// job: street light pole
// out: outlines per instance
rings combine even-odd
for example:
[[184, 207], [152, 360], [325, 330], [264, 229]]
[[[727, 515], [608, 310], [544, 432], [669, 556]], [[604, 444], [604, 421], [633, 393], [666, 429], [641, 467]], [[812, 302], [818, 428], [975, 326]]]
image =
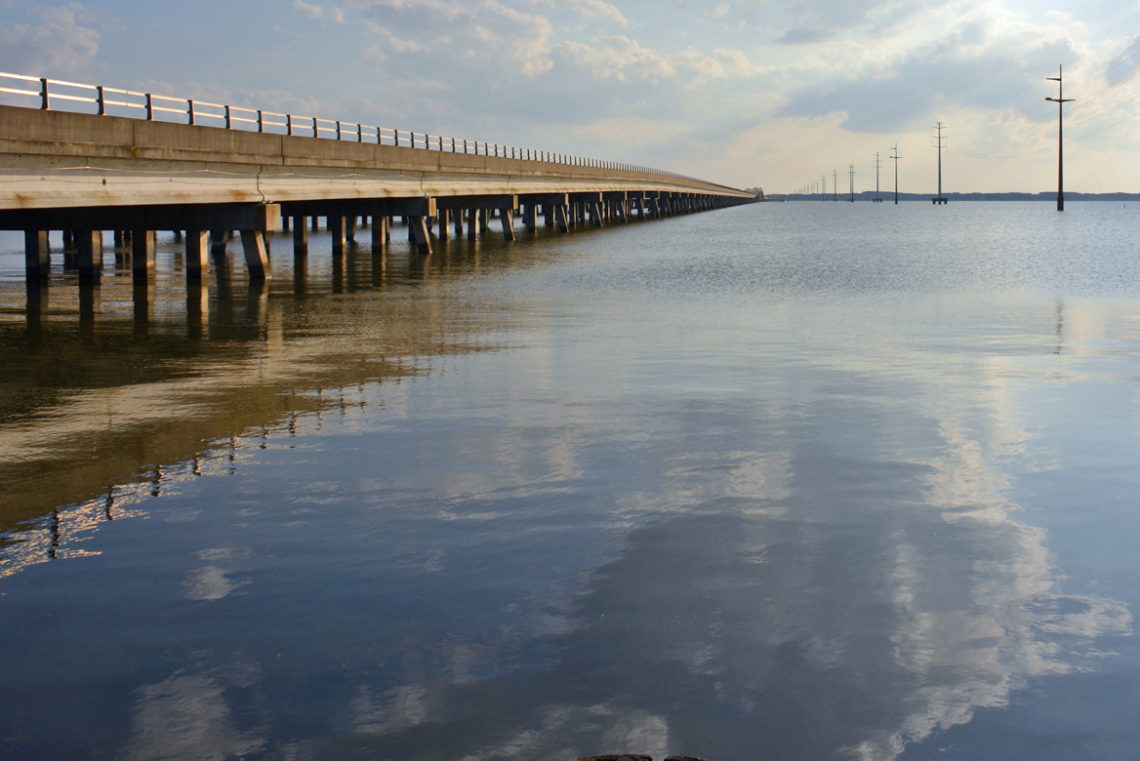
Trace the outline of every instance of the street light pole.
[[1063, 104], [1075, 100], [1063, 98], [1063, 68], [1059, 65], [1059, 72], [1057, 77], [1047, 77], [1046, 80], [1058, 82], [1058, 98], [1046, 96], [1046, 101], [1058, 103], [1058, 177], [1057, 208], [1059, 212], [1064, 210], [1063, 175]]

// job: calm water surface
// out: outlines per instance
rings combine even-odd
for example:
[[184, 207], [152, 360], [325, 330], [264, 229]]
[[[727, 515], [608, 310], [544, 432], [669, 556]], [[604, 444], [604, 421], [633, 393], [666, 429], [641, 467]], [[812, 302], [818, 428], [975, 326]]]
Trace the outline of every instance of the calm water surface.
[[1075, 203], [1059, 215], [1047, 204], [798, 204], [761, 205], [512, 244], [453, 242], [422, 263], [398, 246], [383, 263], [363, 252], [332, 268], [326, 239], [314, 235], [309, 269], [296, 284], [286, 237], [275, 239], [274, 282], [262, 289], [235, 282], [188, 290], [178, 277], [178, 245], [164, 239], [156, 284], [139, 306], [127, 271], [109, 269], [99, 290], [80, 293], [62, 267], [28, 316], [18, 237], [0, 240], [0, 657], [0, 756], [6, 759], [537, 760], [616, 752], [695, 754], [717, 761], [1133, 759], [1140, 744], [1140, 649], [1132, 636], [1140, 576], [1140, 207]]

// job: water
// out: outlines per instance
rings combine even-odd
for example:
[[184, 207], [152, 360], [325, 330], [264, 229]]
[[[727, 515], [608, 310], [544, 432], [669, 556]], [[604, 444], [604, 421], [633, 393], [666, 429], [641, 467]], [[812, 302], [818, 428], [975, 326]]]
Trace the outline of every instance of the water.
[[399, 246], [381, 267], [362, 254], [334, 272], [318, 235], [304, 287], [293, 286], [286, 239], [279, 237], [271, 287], [186, 290], [176, 271], [177, 245], [164, 239], [149, 310], [135, 310], [128, 273], [108, 273], [98, 294], [80, 298], [67, 274], [56, 273], [40, 318], [26, 320], [18, 238], [0, 239], [0, 475], [7, 494], [0, 515], [0, 755], [7, 759], [564, 759], [613, 752], [696, 754], [717, 761], [1132, 758], [1139, 740], [1140, 651], [1134, 639], [1140, 366], [1140, 210], [1107, 204], [1072, 204], [1062, 216], [1047, 204], [759, 205], [513, 244], [452, 242], [421, 266]]

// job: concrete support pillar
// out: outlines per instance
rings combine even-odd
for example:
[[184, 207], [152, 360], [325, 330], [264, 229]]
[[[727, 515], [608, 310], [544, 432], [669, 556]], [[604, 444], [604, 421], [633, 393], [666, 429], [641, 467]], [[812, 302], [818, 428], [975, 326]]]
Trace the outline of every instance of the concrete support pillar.
[[603, 214], [599, 202], [595, 201], [590, 203], [590, 210], [592, 219], [594, 226], [599, 228], [603, 226]]
[[50, 254], [49, 231], [45, 230], [26, 230], [25, 235], [25, 252], [26, 280], [30, 282], [47, 279], [50, 268]]
[[570, 229], [568, 217], [568, 204], [559, 203], [554, 205], [556, 224], [558, 230], [562, 233], [568, 233]]
[[309, 231], [305, 223], [305, 217], [299, 215], [294, 217], [292, 225], [293, 231], [294, 258], [307, 256], [308, 250], [308, 235]]
[[442, 241], [448, 240], [449, 236], [449, 209], [437, 209], [437, 219], [438, 239]]
[[227, 230], [215, 229], [210, 232], [210, 254], [215, 258], [224, 257], [226, 253], [226, 249], [231, 233]]
[[544, 218], [545, 216], [544, 223], [547, 228], [554, 228], [555, 224], [555, 204], [549, 202], [543, 203]]
[[268, 253], [264, 230], [241, 230], [241, 237], [248, 273], [251, 280], [264, 280], [270, 277]]
[[537, 204], [527, 204], [523, 212], [525, 225], [527, 230], [532, 233], [537, 231]]
[[463, 237], [464, 214], [464, 210], [460, 209], [453, 209], [452, 213], [453, 233], [455, 238], [459, 239]]
[[412, 216], [408, 218], [409, 226], [412, 236], [412, 242], [418, 252], [422, 255], [428, 255], [432, 253], [430, 238], [427, 227], [427, 218], [423, 216]]
[[481, 224], [480, 219], [483, 211], [473, 208], [468, 210], [467, 214], [468, 218], [467, 238], [470, 242], [478, 239], [478, 235]]
[[76, 232], [76, 238], [78, 259], [77, 264], [80, 281], [95, 282], [100, 279], [103, 267], [103, 231], [82, 230]]
[[188, 229], [185, 235], [185, 264], [187, 280], [200, 280], [206, 267], [209, 245], [208, 241], [209, 235], [208, 231]]
[[320, 230], [319, 218], [316, 214], [311, 217], [311, 230], [314, 232], [319, 232]]
[[513, 210], [507, 206], [499, 210], [501, 226], [505, 241], [511, 241], [515, 240], [514, 224], [513, 219]]
[[386, 253], [388, 244], [390, 238], [389, 219], [387, 216], [379, 215], [373, 217], [371, 231], [371, 250], [373, 254], [382, 254]]
[[327, 224], [331, 239], [332, 249], [333, 256], [343, 256], [347, 245], [347, 222], [346, 217], [338, 214], [327, 216]]
[[156, 251], [156, 232], [149, 230], [132, 230], [131, 235], [132, 261], [132, 274], [136, 281], [140, 280], [144, 282], [149, 280], [154, 271]]
[[357, 219], [357, 215], [352, 215], [345, 218], [345, 237], [348, 243], [355, 243], [355, 231]]
[[290, 232], [290, 216], [282, 214], [281, 218], [282, 232], [286, 233]]

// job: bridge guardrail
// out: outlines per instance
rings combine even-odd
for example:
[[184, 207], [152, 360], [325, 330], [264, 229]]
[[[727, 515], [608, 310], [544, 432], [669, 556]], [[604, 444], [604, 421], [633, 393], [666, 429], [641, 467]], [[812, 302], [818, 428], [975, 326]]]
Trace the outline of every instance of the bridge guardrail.
[[0, 72], [0, 94], [39, 101], [39, 109], [52, 110], [53, 104], [83, 104], [94, 107], [97, 114], [125, 116], [153, 121], [162, 120], [162, 115], [172, 115], [190, 125], [214, 126], [276, 134], [389, 145], [447, 152], [498, 157], [666, 176], [684, 180], [704, 182], [695, 178], [659, 169], [563, 153], [384, 127], [311, 116], [293, 114], [69, 81]]

